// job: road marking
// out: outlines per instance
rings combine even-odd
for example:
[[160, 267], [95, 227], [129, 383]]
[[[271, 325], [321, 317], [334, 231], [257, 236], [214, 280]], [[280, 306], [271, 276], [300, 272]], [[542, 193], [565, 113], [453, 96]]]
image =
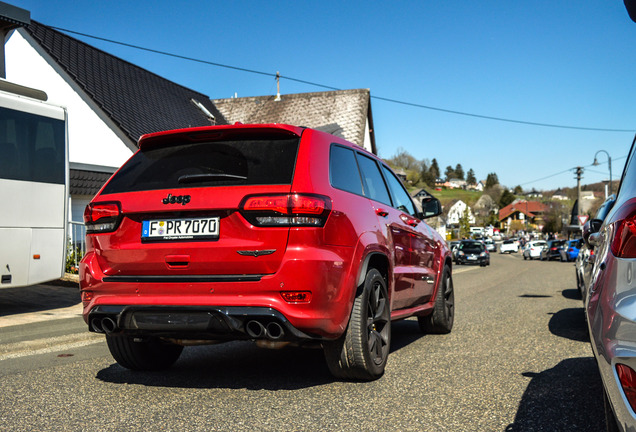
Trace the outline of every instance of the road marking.
[[468, 267], [463, 267], [458, 269], [458, 266], [455, 266], [452, 271], [453, 274], [456, 274], [470, 271], [480, 269], [478, 268], [482, 268], [480, 266]]
[[1, 353], [0, 356], [0, 361], [17, 358], [67, 350], [104, 342], [104, 336], [96, 333], [92, 333], [88, 332], [34, 340], [7, 344], [0, 346]]
[[82, 315], [82, 303], [75, 304], [77, 305], [64, 308], [49, 310], [28, 313], [4, 316], [0, 316], [0, 328], [10, 326], [61, 319], [81, 317]]

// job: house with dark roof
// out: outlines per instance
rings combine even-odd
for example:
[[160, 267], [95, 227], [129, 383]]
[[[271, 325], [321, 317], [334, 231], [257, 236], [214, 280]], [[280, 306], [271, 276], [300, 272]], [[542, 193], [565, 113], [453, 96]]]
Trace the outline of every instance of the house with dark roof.
[[420, 202], [424, 199], [433, 197], [433, 195], [423, 188], [421, 188], [414, 190], [411, 194], [411, 196], [416, 202]]
[[309, 127], [333, 134], [365, 148], [377, 155], [371, 107], [370, 89], [356, 89], [332, 91], [223, 99], [212, 99], [213, 103], [229, 123], [241, 122], [245, 124], [254, 123], [284, 123]]
[[71, 220], [81, 221], [84, 207], [112, 173], [136, 151], [138, 138], [145, 133], [184, 127], [227, 123], [223, 116], [215, 107], [208, 96], [175, 83], [42, 24], [32, 20], [29, 25], [15, 29], [9, 34], [5, 44], [6, 79], [12, 82], [44, 91], [48, 96], [48, 102], [66, 107], [68, 115], [68, 130], [70, 170]]

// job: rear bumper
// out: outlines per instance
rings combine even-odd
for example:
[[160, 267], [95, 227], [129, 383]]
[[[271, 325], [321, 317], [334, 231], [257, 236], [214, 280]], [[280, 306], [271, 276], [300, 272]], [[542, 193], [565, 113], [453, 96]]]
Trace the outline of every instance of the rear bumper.
[[458, 264], [470, 264], [487, 265], [490, 261], [489, 257], [479, 257], [475, 260], [471, 260], [466, 258], [467, 257], [457, 257], [456, 260]]
[[[270, 320], [280, 324], [286, 339], [338, 338], [347, 327], [355, 293], [356, 278], [359, 265], [353, 265], [354, 260], [347, 261], [344, 257], [351, 256], [350, 248], [342, 253], [333, 250], [300, 248], [296, 251], [288, 251], [279, 271], [270, 275], [199, 275], [175, 274], [164, 276], [117, 276], [104, 274], [94, 253], [89, 252], [80, 263], [80, 289], [82, 294], [84, 320], [93, 332], [101, 328], [92, 326], [94, 319], [108, 315], [117, 326], [117, 330], [133, 334], [159, 334], [179, 332], [182, 338], [198, 339], [243, 338], [248, 334], [245, 326], [252, 318], [260, 320], [266, 329]], [[311, 301], [306, 303], [286, 302], [280, 294], [285, 291], [311, 291]], [[147, 326], [154, 320], [159, 327]], [[191, 313], [191, 326], [186, 316]], [[151, 314], [139, 314], [142, 310]]]
[[205, 339], [212, 340], [263, 339], [293, 341], [319, 339], [317, 336], [304, 333], [297, 329], [279, 312], [271, 308], [255, 307], [242, 307], [162, 306], [120, 306], [104, 305], [94, 307], [89, 313], [88, 318], [89, 330], [99, 333], [123, 333], [133, 336], [151, 336], [181, 339]]

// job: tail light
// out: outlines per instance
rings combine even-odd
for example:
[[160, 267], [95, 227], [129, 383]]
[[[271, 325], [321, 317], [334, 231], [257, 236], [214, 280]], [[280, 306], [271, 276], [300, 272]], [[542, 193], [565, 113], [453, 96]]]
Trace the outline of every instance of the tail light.
[[611, 251], [616, 257], [623, 258], [636, 258], [636, 203], [631, 203], [631, 205], [626, 205], [617, 215], [618, 222], [615, 223], [614, 237], [611, 243]]
[[121, 219], [121, 211], [119, 202], [112, 202], [108, 203], [89, 203], [84, 212], [84, 219], [87, 234], [113, 232], [117, 227]]
[[636, 372], [631, 368], [623, 364], [617, 364], [616, 369], [619, 379], [621, 385], [625, 395], [632, 409], [632, 410], [636, 412]]
[[254, 195], [245, 197], [240, 206], [241, 214], [251, 223], [256, 226], [272, 227], [276, 226], [315, 227], [324, 226], [331, 209], [331, 201], [327, 196], [304, 194], [282, 194], [280, 195]]

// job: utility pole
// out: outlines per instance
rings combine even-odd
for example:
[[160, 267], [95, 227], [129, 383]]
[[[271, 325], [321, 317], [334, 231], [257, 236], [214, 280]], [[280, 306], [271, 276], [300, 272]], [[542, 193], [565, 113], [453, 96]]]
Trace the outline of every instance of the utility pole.
[[581, 201], [581, 186], [580, 182], [582, 177], [583, 172], [583, 168], [581, 167], [576, 167], [576, 172], [575, 170], [577, 183], [577, 221], [580, 226], [580, 220], [578, 217], [580, 215]]

